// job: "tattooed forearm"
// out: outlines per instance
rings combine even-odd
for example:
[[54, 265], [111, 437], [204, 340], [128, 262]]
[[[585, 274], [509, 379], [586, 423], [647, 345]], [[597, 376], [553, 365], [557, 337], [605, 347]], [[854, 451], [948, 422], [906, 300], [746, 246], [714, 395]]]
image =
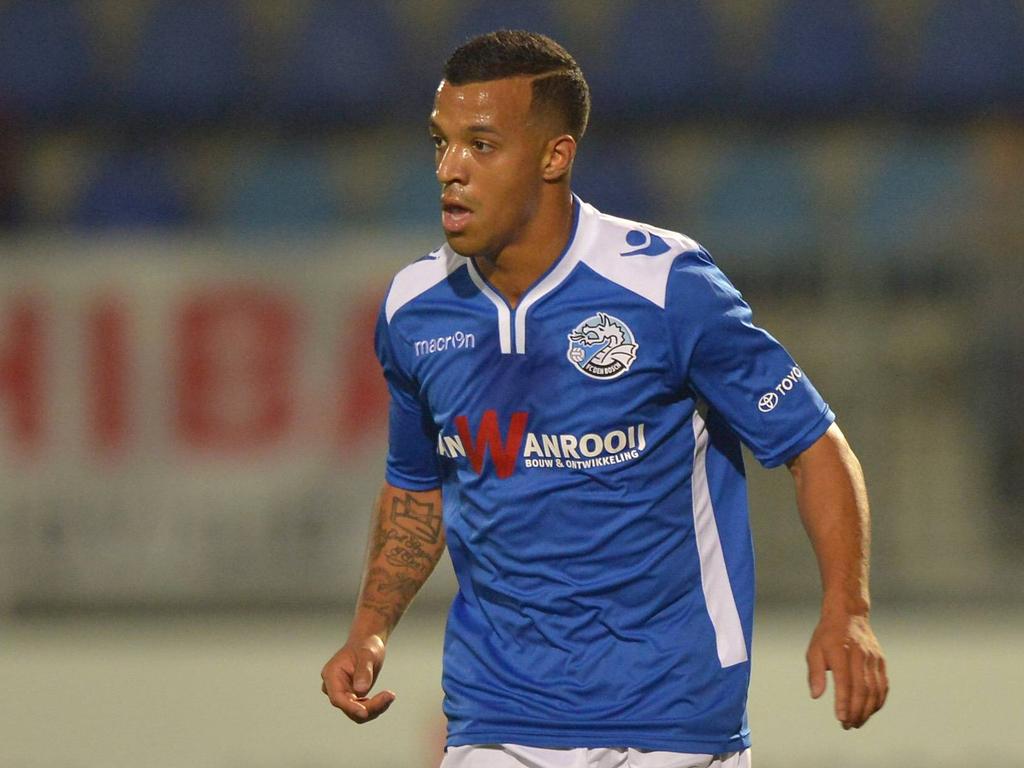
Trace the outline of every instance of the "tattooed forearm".
[[420, 579], [414, 578], [402, 573], [394, 573], [379, 567], [370, 569], [367, 575], [366, 587], [361, 603], [391, 622], [396, 622], [415, 595], [422, 583]]
[[[377, 505], [368, 550], [368, 560], [359, 601], [360, 608], [380, 619], [370, 622], [376, 632], [390, 633], [434, 568], [444, 550], [445, 544], [442, 523], [440, 491], [410, 492], [385, 486]], [[381, 618], [385, 626], [380, 628]]]

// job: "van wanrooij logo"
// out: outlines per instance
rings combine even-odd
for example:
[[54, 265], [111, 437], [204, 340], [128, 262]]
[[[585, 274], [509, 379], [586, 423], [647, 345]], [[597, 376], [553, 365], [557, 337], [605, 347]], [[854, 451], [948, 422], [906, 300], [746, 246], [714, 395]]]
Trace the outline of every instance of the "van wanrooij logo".
[[568, 335], [569, 347], [567, 351], [567, 358], [579, 371], [592, 378], [602, 380], [614, 379], [627, 371], [635, 360], [637, 355], [638, 344], [631, 330], [623, 321], [603, 312], [599, 312], [579, 323]]

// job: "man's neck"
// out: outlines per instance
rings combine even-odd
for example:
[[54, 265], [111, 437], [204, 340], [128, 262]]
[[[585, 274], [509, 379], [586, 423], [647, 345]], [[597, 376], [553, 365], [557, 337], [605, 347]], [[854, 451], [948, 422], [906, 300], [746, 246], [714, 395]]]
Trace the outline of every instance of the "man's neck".
[[512, 308], [516, 307], [524, 294], [552, 265], [567, 246], [571, 233], [573, 217], [573, 200], [567, 190], [562, 198], [540, 206], [537, 215], [530, 223], [522, 239], [507, 246], [494, 257], [475, 257], [474, 262], [477, 268], [490, 283], [506, 300]]

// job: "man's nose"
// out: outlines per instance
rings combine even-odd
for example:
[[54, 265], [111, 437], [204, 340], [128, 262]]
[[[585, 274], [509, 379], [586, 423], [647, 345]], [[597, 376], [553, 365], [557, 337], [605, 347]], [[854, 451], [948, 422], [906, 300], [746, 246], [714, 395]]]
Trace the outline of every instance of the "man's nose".
[[437, 162], [436, 173], [437, 180], [443, 185], [454, 183], [466, 183], [466, 173], [465, 152], [460, 145], [453, 143], [446, 146], [440, 155]]

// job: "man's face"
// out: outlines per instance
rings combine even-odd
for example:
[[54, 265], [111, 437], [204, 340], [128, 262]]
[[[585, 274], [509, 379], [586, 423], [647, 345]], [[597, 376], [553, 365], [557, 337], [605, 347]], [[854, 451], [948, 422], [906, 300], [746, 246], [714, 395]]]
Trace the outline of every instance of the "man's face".
[[430, 133], [435, 146], [436, 176], [442, 187], [442, 223], [448, 242], [455, 251], [465, 256], [494, 256], [515, 240], [536, 211], [544, 183], [542, 176], [547, 136], [537, 115], [531, 112], [531, 77], [514, 77], [455, 86], [443, 80], [437, 91], [430, 123]]

